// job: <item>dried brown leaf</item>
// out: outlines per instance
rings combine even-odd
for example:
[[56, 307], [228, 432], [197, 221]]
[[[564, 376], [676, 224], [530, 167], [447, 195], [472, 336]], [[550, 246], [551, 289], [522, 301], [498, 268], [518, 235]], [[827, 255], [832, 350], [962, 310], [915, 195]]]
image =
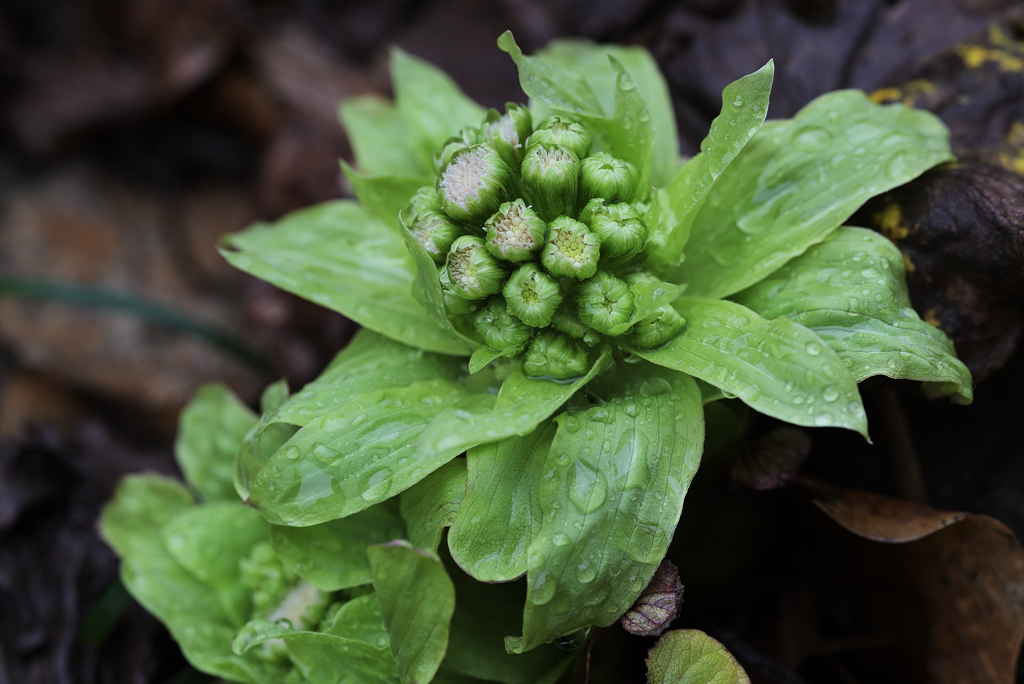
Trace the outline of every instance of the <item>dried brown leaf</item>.
[[784, 427], [775, 430], [761, 438], [753, 441], [748, 444], [733, 463], [731, 469], [732, 478], [756, 490], [770, 490], [790, 484], [797, 478], [801, 466], [808, 456], [812, 446], [810, 438], [805, 431], [792, 427]]
[[630, 633], [642, 636], [659, 636], [678, 615], [683, 601], [683, 586], [680, 582], [676, 566], [666, 558], [661, 563], [648, 585], [634, 604], [621, 618], [621, 625]]

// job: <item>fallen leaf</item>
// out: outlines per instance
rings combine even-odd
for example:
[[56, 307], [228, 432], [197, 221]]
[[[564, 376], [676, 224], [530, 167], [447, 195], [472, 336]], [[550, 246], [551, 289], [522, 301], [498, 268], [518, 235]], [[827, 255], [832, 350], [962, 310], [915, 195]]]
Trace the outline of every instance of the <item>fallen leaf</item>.
[[662, 561], [651, 580], [631, 608], [621, 617], [621, 624], [626, 631], [641, 636], [659, 636], [679, 614], [683, 601], [683, 586], [680, 582], [677, 567], [670, 561], [666, 559]]
[[733, 463], [731, 469], [732, 478], [755, 490], [768, 490], [784, 486], [793, 482], [799, 474], [800, 468], [810, 453], [812, 444], [810, 438], [804, 430], [792, 427], [781, 427], [766, 435], [747, 444]]

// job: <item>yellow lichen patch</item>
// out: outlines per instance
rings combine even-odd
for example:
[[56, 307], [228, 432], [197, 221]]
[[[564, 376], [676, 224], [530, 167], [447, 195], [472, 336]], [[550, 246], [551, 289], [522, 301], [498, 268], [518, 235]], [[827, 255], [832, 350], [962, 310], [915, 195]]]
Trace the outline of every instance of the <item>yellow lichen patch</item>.
[[876, 104], [885, 104], [897, 102], [901, 100], [903, 96], [902, 92], [899, 88], [893, 87], [889, 87], [876, 90], [869, 95], [869, 99]]
[[913, 273], [916, 269], [915, 265], [909, 256], [905, 252], [901, 252], [903, 259], [905, 267], [906, 273]]
[[915, 79], [899, 87], [882, 88], [871, 93], [869, 99], [878, 104], [890, 104], [900, 102], [909, 107], [920, 104], [926, 105], [930, 96], [936, 94], [936, 88], [934, 84], [924, 79]]
[[936, 310], [933, 308], [927, 310], [923, 318], [927, 322], [935, 327], [940, 328], [940, 323], [937, 316]]
[[1016, 174], [1024, 176], [1024, 125], [1019, 121], [1014, 121], [1003, 141], [1003, 151], [998, 155], [999, 163], [1006, 169]]
[[990, 61], [995, 62], [1002, 71], [1024, 71], [1024, 60], [1001, 49], [995, 49], [977, 45], [958, 45], [955, 49], [957, 54], [961, 57], [968, 68], [975, 69]]
[[891, 203], [886, 205], [884, 209], [875, 213], [873, 218], [883, 234], [891, 240], [896, 241], [904, 239], [909, 235], [910, 230], [906, 223], [898, 204]]

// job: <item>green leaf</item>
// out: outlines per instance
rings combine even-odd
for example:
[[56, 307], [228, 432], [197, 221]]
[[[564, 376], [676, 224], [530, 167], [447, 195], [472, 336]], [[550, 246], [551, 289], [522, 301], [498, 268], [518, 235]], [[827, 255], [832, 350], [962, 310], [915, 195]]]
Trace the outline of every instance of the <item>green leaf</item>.
[[339, 115], [354, 151], [357, 166], [362, 173], [375, 176], [422, 176], [432, 174], [432, 164], [425, 163], [420, 150], [412, 145], [405, 123], [392, 103], [374, 96], [357, 96], [345, 100], [339, 107]]
[[312, 632], [296, 632], [283, 636], [289, 656], [294, 665], [310, 684], [396, 684], [398, 680], [394, 661], [387, 647], [379, 648], [360, 640], [344, 638], [328, 634]]
[[969, 371], [956, 357], [952, 343], [941, 330], [921, 320], [911, 306], [904, 279], [904, 263], [901, 253], [888, 239], [868, 229], [841, 227], [821, 244], [814, 246], [759, 283], [735, 295], [733, 299], [767, 318], [784, 316], [812, 330], [837, 352], [858, 382], [875, 375], [922, 381], [931, 384], [930, 391], [940, 395], [953, 394], [958, 403], [970, 403], [972, 396], [972, 379]]
[[121, 577], [130, 594], [144, 607], [167, 626], [188, 661], [199, 670], [234, 681], [249, 684], [277, 684], [285, 674], [275, 665], [256, 659], [237, 656], [231, 651], [231, 642], [237, 626], [224, 611], [215, 592], [175, 561], [164, 545], [160, 529], [193, 504], [192, 498], [186, 489], [174, 480], [154, 475], [132, 475], [125, 478], [117, 490], [113, 501], [105, 507], [100, 520], [100, 533], [122, 558]]
[[509, 438], [469, 449], [466, 456], [468, 475], [466, 494], [449, 533], [448, 544], [454, 560], [471, 576], [482, 582], [506, 582], [524, 575], [527, 570], [527, 549], [532, 538], [532, 529], [539, 520], [539, 511], [534, 500], [543, 466], [555, 432], [555, 424], [548, 424], [522, 436]]
[[274, 552], [283, 564], [315, 587], [324, 591], [334, 591], [371, 583], [372, 579], [366, 550], [368, 546], [403, 537], [405, 532], [404, 524], [393, 502], [386, 501], [344, 518], [306, 527], [270, 526], [270, 539]]
[[401, 541], [370, 547], [369, 553], [374, 583], [401, 682], [425, 684], [432, 679], [445, 654], [448, 645], [449, 627], [455, 605], [455, 593], [453, 584], [440, 561], [435, 555]]
[[239, 580], [239, 562], [249, 554], [253, 545], [268, 538], [268, 525], [256, 511], [243, 505], [237, 499], [233, 502], [218, 502], [184, 509], [164, 525], [161, 531], [166, 549], [175, 560], [216, 594], [225, 613], [235, 625], [243, 625], [249, 617], [250, 605], [248, 591]]
[[422, 431], [446, 407], [456, 407], [460, 410], [488, 408], [494, 398], [487, 394], [472, 394], [460, 383], [439, 379], [414, 383], [407, 387], [388, 389], [361, 394], [339, 410], [311, 421], [276, 452], [254, 478], [249, 500], [271, 523], [298, 526], [307, 526], [350, 515], [397, 494], [414, 484], [461, 452], [461, 448], [418, 448], [415, 443]]
[[717, 298], [733, 294], [759, 281], [814, 244], [820, 242], [871, 197], [907, 182], [937, 164], [951, 159], [947, 128], [932, 114], [898, 105], [876, 106], [861, 91], [839, 91], [816, 98], [791, 120], [767, 122], [723, 173], [693, 223], [684, 263], [667, 279], [690, 284], [689, 294]]
[[551, 416], [561, 405], [611, 363], [611, 353], [604, 348], [586, 375], [569, 382], [560, 382], [527, 376], [521, 368], [513, 371], [503, 383], [493, 409], [474, 412], [456, 409], [443, 411], [420, 437], [417, 446], [422, 451], [463, 450], [477, 444], [496, 441], [512, 436], [529, 434], [544, 420]]
[[360, 395], [385, 389], [406, 387], [420, 382], [442, 379], [458, 382], [466, 375], [465, 359], [432, 353], [394, 341], [371, 331], [364, 329], [359, 331], [346, 348], [338, 354], [326, 370], [317, 378], [292, 396], [269, 417], [270, 421], [302, 426], [317, 418], [336, 412]]
[[546, 59], [541, 55], [533, 57], [523, 55], [510, 32], [506, 31], [498, 40], [498, 47], [509, 53], [519, 70], [521, 86], [528, 96], [547, 105], [557, 112], [564, 112], [583, 122], [596, 137], [597, 147], [634, 164], [642, 173], [641, 185], [647, 187], [655, 132], [650, 113], [632, 77], [615, 56], [607, 52], [602, 56], [609, 64], [608, 72], [614, 76], [610, 87], [597, 76], [602, 92], [613, 96], [614, 110], [604, 108], [583, 74], [585, 70], [559, 59]]
[[656, 273], [663, 274], [680, 263], [694, 220], [719, 177], [761, 127], [767, 113], [774, 74], [774, 63], [770, 60], [763, 68], [728, 85], [723, 92], [721, 113], [713, 120], [708, 134], [701, 143], [701, 152], [691, 159], [674, 175], [665, 188], [669, 207], [676, 219], [674, 224], [667, 226], [669, 232], [659, 229], [648, 243], [645, 250], [648, 255], [647, 267]]
[[508, 639], [510, 652], [523, 652], [558, 637], [593, 625], [608, 626], [620, 618], [639, 596], [664, 557], [682, 509], [684, 497], [699, 464], [704, 434], [703, 413], [699, 390], [691, 377], [647, 366], [632, 367], [607, 382], [607, 399], [598, 406], [557, 416], [558, 429], [544, 465], [538, 494], [541, 522], [528, 551], [528, 591], [522, 639]]
[[400, 237], [365, 209], [350, 201], [333, 201], [290, 214], [274, 224], [258, 224], [241, 233], [227, 236], [221, 253], [233, 266], [295, 294], [343, 314], [364, 326], [391, 338], [426, 350], [449, 354], [469, 354], [472, 350], [428, 314], [412, 295], [415, 267]]
[[405, 521], [408, 528], [408, 538], [414, 546], [426, 549], [436, 553], [440, 543], [444, 529], [451, 526], [466, 492], [467, 475], [465, 459], [455, 459], [442, 466], [415, 485], [402, 493], [400, 497], [402, 517]]
[[690, 374], [735, 396], [759, 412], [797, 425], [842, 427], [856, 431], [867, 437], [867, 424], [856, 381], [838, 355], [812, 331], [785, 318], [767, 320], [735, 302], [686, 296], [676, 301], [675, 306], [687, 321], [687, 328], [664, 347], [656, 350], [634, 350], [637, 355], [655, 364]]
[[258, 422], [255, 414], [243, 404], [224, 385], [210, 384], [202, 387], [181, 414], [179, 430], [175, 444], [175, 457], [189, 483], [208, 501], [238, 501], [232, 478], [235, 456], [246, 434]]
[[387, 649], [390, 656], [389, 639], [379, 603], [375, 593], [370, 593], [350, 600], [343, 604], [323, 630], [326, 633], [346, 638], [364, 641], [379, 648]]
[[750, 684], [750, 679], [740, 665], [722, 644], [698, 630], [672, 630], [663, 635], [650, 651], [647, 659], [649, 684]]
[[568, 39], [553, 41], [535, 56], [541, 61], [581, 73], [604, 112], [615, 112], [617, 92], [616, 73], [608, 57], [613, 57], [631, 77], [649, 113], [654, 132], [650, 182], [656, 187], [664, 186], [672, 176], [678, 164], [679, 148], [674, 109], [668, 89], [660, 70], [649, 52], [641, 47], [613, 45], [599, 45], [585, 40]]
[[433, 184], [434, 178], [426, 175], [408, 176], [384, 175], [365, 175], [358, 173], [342, 160], [341, 166], [345, 175], [351, 183], [356, 197], [368, 211], [396, 231], [403, 230], [398, 215], [407, 205], [415, 192], [424, 186]]
[[545, 646], [521, 655], [508, 654], [504, 646], [504, 636], [521, 629], [523, 607], [526, 597], [525, 582], [491, 584], [475, 581], [464, 573], [453, 569], [452, 576], [458, 608], [452, 617], [448, 652], [444, 663], [462, 673], [482, 680], [514, 684], [536, 684], [553, 670], [560, 668], [570, 655], [554, 646]]
[[485, 110], [466, 96], [448, 75], [436, 67], [397, 48], [391, 50], [391, 69], [397, 109], [402, 118], [421, 167], [433, 170], [433, 153], [440, 150], [447, 139], [455, 135], [465, 126], [479, 126], [483, 121]]

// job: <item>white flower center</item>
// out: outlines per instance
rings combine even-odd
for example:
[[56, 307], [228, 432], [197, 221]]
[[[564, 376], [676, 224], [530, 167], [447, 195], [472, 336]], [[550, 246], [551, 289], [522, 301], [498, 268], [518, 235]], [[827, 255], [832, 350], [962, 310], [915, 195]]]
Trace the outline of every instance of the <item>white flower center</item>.
[[485, 184], [484, 177], [488, 170], [486, 159], [488, 152], [487, 148], [480, 147], [466, 152], [458, 156], [456, 160], [447, 167], [441, 176], [440, 187], [445, 196], [463, 209], [467, 209], [467, 202], [477, 198], [479, 191]]

